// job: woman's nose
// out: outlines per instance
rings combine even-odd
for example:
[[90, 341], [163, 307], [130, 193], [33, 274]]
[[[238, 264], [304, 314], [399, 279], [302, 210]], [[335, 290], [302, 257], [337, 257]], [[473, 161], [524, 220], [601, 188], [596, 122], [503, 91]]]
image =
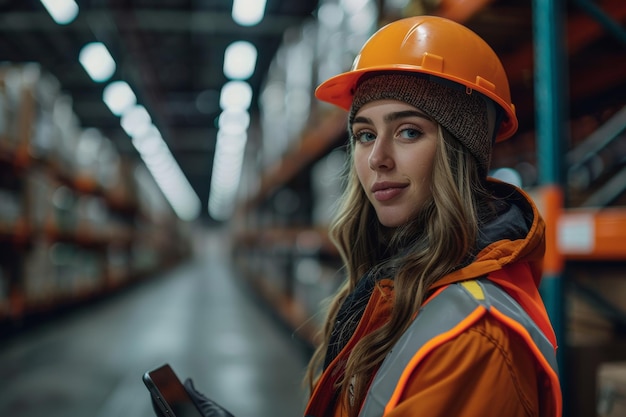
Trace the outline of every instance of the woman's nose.
[[394, 164], [392, 154], [390, 147], [391, 145], [390, 141], [389, 141], [384, 138], [378, 137], [375, 142], [368, 159], [370, 169], [375, 171], [380, 170], [387, 170], [392, 168]]

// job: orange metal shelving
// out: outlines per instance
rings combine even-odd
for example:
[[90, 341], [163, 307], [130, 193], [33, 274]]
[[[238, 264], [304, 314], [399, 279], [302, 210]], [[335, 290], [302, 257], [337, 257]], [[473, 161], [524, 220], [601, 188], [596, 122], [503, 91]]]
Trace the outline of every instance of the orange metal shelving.
[[626, 208], [616, 207], [615, 208], [593, 209], [570, 209], [563, 212], [558, 221], [557, 246], [562, 254], [568, 259], [585, 260], [626, 260]]

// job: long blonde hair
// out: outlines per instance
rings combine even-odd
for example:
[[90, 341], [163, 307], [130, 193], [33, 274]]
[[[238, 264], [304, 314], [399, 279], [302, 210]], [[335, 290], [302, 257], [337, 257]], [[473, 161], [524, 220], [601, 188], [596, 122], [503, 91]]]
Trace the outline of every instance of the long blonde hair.
[[[307, 372], [307, 379], [312, 389], [320, 372], [339, 308], [347, 296], [367, 272], [385, 265], [393, 264], [394, 298], [391, 316], [387, 323], [358, 341], [348, 358], [343, 378], [337, 382], [341, 398], [351, 417], [357, 416], [372, 377], [386, 355], [407, 327], [424, 300], [431, 285], [472, 257], [484, 206], [488, 199], [477, 161], [449, 132], [439, 126], [439, 139], [432, 172], [432, 197], [421, 210], [417, 219], [402, 227], [390, 230], [381, 226], [372, 207], [364, 193], [356, 175], [353, 164], [349, 163], [346, 188], [330, 230], [330, 235], [343, 260], [347, 280], [330, 303], [327, 320], [323, 332], [323, 342], [314, 353]], [[394, 257], [385, 260], [390, 247]], [[352, 161], [351, 142], [349, 160]]]

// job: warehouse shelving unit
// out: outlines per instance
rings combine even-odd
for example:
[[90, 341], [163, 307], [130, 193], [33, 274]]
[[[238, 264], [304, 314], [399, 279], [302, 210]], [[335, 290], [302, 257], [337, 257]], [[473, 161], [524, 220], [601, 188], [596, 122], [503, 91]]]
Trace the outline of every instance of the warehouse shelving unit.
[[[191, 253], [184, 226], [164, 203], [157, 207], [147, 194], [157, 188], [136, 173], [141, 167], [118, 154], [108, 140], [82, 128], [71, 112], [71, 99], [62, 94], [52, 79], [35, 65], [4, 64], [0, 71], [0, 96], [2, 116], [0, 126], [0, 327], [15, 328], [65, 309], [107, 295], [184, 259]], [[85, 145], [97, 149], [89, 155], [80, 153]]]

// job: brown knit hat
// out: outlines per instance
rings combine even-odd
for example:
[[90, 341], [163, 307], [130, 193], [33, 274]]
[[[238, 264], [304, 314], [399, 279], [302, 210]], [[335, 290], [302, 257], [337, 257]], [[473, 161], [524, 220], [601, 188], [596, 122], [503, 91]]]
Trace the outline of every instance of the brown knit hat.
[[349, 115], [349, 126], [350, 130], [357, 111], [367, 102], [384, 99], [392, 99], [401, 101], [411, 105], [423, 111], [446, 129], [465, 146], [478, 161], [486, 176], [489, 167], [496, 123], [495, 106], [481, 94], [449, 81], [430, 76], [401, 73], [379, 73], [360, 81], [355, 91]]

